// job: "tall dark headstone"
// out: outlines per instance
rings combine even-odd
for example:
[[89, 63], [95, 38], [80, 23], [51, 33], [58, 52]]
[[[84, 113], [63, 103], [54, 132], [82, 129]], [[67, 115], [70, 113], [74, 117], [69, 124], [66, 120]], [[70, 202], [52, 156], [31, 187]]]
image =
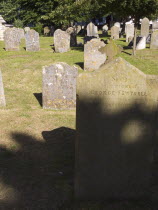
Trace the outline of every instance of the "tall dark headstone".
[[152, 174], [153, 148], [153, 135], [155, 131], [155, 117], [157, 112], [158, 98], [158, 76], [150, 76], [145, 74], [122, 58], [118, 58], [113, 61], [101, 67], [97, 72], [85, 73], [79, 75], [77, 81], [77, 97], [76, 120], [77, 137], [76, 142], [76, 161], [75, 194], [77, 199], [87, 200], [124, 199], [136, 199], [145, 198], [151, 195], [150, 189]]
[[42, 91], [43, 97], [43, 108], [46, 109], [55, 109], [53, 110], [62, 109], [74, 109], [76, 106], [76, 80], [78, 73], [78, 71], [76, 67], [72, 67], [65, 63], [61, 62], [43, 68], [43, 93]]

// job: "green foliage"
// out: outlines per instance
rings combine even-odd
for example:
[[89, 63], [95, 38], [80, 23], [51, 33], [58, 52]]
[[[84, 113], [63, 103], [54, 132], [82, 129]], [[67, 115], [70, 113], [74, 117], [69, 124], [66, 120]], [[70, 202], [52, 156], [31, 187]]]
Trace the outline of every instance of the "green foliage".
[[16, 19], [14, 22], [14, 27], [21, 28], [23, 28], [23, 23], [20, 19]]
[[43, 24], [39, 23], [38, 24], [37, 23], [35, 27], [31, 27], [36, 31], [41, 35], [43, 34]]

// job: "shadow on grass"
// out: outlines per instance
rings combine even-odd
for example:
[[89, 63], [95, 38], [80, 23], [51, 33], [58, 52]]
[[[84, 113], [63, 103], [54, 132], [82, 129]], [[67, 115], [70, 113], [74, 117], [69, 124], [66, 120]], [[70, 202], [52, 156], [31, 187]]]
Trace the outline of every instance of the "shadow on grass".
[[80, 68], [84, 70], [84, 62], [78, 62], [74, 64], [76, 64], [76, 65], [80, 66]]
[[43, 103], [42, 105], [42, 93], [33, 93], [38, 102], [41, 107], [42, 107]]
[[1, 193], [0, 209], [13, 209], [17, 210], [26, 209], [32, 210], [47, 209], [51, 209], [55, 210], [62, 209], [64, 210], [71, 209], [70, 204], [72, 207], [73, 188], [74, 166], [74, 152], [75, 130], [66, 127], [62, 127], [51, 131], [42, 131], [43, 141], [42, 141], [24, 133], [12, 133], [11, 135], [14, 140], [19, 146], [19, 150], [16, 152], [7, 150], [6, 148], [0, 147], [0, 163], [1, 171], [0, 175]]

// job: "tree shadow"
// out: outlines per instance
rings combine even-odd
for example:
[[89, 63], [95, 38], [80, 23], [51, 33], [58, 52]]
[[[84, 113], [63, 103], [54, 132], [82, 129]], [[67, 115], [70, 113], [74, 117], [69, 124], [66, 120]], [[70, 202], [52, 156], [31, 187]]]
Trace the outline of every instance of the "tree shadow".
[[43, 103], [42, 105], [42, 93], [33, 93], [38, 102], [41, 107], [42, 107]]

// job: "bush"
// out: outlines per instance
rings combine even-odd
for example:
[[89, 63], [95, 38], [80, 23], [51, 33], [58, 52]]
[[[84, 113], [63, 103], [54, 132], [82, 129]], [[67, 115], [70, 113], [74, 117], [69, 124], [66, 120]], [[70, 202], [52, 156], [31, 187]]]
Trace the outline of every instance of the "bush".
[[16, 19], [14, 22], [14, 27], [19, 28], [23, 28], [23, 23], [20, 19]]
[[39, 23], [37, 24], [36, 25], [36, 26], [31, 29], [33, 29], [39, 33], [39, 35], [43, 35], [43, 24]]

